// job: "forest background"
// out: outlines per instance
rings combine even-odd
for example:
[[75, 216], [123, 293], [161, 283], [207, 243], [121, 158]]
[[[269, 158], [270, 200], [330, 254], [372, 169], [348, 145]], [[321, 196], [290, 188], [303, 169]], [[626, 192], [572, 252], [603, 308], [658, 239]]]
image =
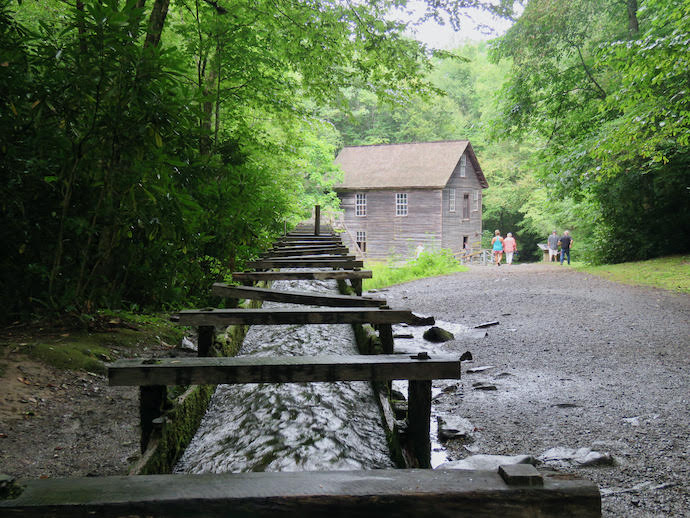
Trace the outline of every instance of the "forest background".
[[40, 0], [16, 2], [0, 0], [0, 128], [1, 210], [3, 320], [10, 321], [37, 314], [88, 314], [101, 308], [164, 309], [202, 302], [209, 285], [254, 256], [287, 226], [305, 217], [315, 203], [335, 207], [338, 201], [330, 189], [340, 176], [332, 161], [343, 145], [470, 139], [491, 186], [484, 195], [484, 228], [514, 232], [525, 256], [554, 229], [571, 229], [580, 257], [595, 263], [616, 262], [684, 252], [690, 248], [689, 158], [690, 0], [532, 0], [523, 4], [474, 0], [429, 2], [424, 18], [446, 18], [456, 29], [468, 26], [462, 8], [479, 7], [516, 21], [506, 35], [490, 42], [437, 52], [406, 36], [406, 24], [391, 17], [389, 10], [406, 2], [161, 0]]

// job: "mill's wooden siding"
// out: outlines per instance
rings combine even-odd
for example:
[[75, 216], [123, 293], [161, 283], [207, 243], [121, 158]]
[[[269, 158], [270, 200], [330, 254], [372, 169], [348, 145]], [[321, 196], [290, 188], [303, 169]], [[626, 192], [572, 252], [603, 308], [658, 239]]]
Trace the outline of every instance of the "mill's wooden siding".
[[[479, 241], [482, 229], [482, 187], [475, 172], [474, 166], [468, 156], [466, 163], [465, 177], [460, 177], [460, 160], [442, 192], [443, 199], [442, 206], [442, 247], [457, 252], [461, 251], [463, 247], [463, 236], [467, 236], [470, 244]], [[463, 218], [463, 198], [464, 194], [469, 194], [470, 210], [468, 219]], [[450, 193], [453, 188], [455, 192], [455, 212], [450, 212]], [[475, 203], [475, 196], [478, 192], [478, 203]]]
[[[414, 255], [416, 247], [421, 244], [427, 249], [440, 249], [442, 224], [441, 215], [441, 189], [397, 189], [395, 190], [375, 190], [343, 191], [339, 192], [345, 223], [354, 238], [357, 231], [365, 231], [367, 245], [366, 256], [372, 258], [385, 258], [397, 255], [407, 258]], [[396, 216], [396, 193], [408, 193], [408, 216]], [[367, 197], [367, 216], [355, 216], [355, 193], [365, 193]]]

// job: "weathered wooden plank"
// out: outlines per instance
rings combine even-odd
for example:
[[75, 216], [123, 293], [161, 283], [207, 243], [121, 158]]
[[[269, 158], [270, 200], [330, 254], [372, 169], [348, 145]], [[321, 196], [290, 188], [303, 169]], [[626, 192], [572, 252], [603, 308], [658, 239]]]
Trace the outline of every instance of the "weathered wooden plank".
[[206, 518], [229, 517], [278, 517], [299, 516], [306, 518], [326, 516], [368, 518], [390, 517], [395, 518], [524, 518], [538, 516], [542, 518], [593, 518], [601, 516], [601, 497], [597, 486], [589, 481], [545, 476], [543, 487], [509, 486], [496, 472], [463, 470], [371, 470], [367, 471], [248, 473], [90, 477], [70, 479], [55, 478], [19, 481], [25, 488], [18, 498], [0, 502], [0, 514], [7, 517], [42, 518], [74, 518], [84, 516], [98, 516], [102, 518], [130, 517], [178, 518], [202, 515]]
[[176, 358], [164, 358], [148, 360], [138, 359], [122, 359], [107, 365], [110, 386], [132, 386], [259, 383], [276, 383], [387, 380], [400, 379], [420, 380], [443, 379], [460, 379], [460, 361], [458, 357], [436, 356], [422, 360], [402, 355], [356, 355], [348, 356], [327, 355], [323, 356]]
[[260, 260], [266, 261], [298, 259], [301, 260], [328, 260], [349, 261], [353, 261], [357, 258], [353, 255], [343, 255], [333, 254], [335, 255], [321, 254], [322, 255], [310, 253], [312, 254], [300, 255], [282, 255], [273, 257], [267, 256]]
[[321, 306], [340, 307], [378, 307], [386, 305], [386, 301], [379, 299], [341, 295], [328, 295], [310, 292], [288, 291], [283, 291], [260, 288], [237, 286], [232, 286], [222, 283], [215, 283], [212, 287], [213, 294], [231, 298], [257, 300], [263, 300], [279, 302]]
[[286, 247], [309, 246], [343, 246], [342, 240], [337, 239], [323, 239], [315, 240], [304, 239], [300, 240], [291, 240], [281, 241], [281, 240], [274, 242], [273, 247], [275, 248]]
[[346, 269], [363, 268], [363, 261], [359, 260], [348, 260], [328, 259], [324, 260], [318, 259], [304, 259], [300, 258], [294, 259], [280, 259], [275, 258], [269, 259], [251, 261], [246, 265], [251, 268], [318, 268], [325, 267]]
[[300, 270], [302, 271], [288, 272], [284, 271], [276, 272], [236, 272], [232, 274], [233, 279], [240, 281], [282, 280], [295, 280], [300, 279], [304, 280], [351, 279], [357, 279], [372, 278], [372, 272], [369, 270], [360, 270], [356, 271], [350, 270], [326, 271], [311, 270]]
[[313, 234], [289, 234], [276, 240], [276, 241], [280, 242], [285, 241], [340, 241], [340, 238], [336, 236], [326, 234], [317, 236]]
[[355, 307], [329, 307], [325, 308], [270, 308], [248, 309], [242, 308], [203, 310], [184, 310], [170, 318], [182, 325], [197, 326], [224, 326], [236, 324], [247, 325], [323, 324], [344, 324], [363, 323], [382, 324], [405, 323], [413, 325], [433, 325], [433, 317], [421, 317], [408, 310], [403, 310]]
[[340, 243], [326, 244], [328, 243], [320, 244], [302, 244], [294, 243], [296, 244], [289, 243], [291, 244], [282, 245], [277, 243], [269, 250], [278, 250], [282, 251], [289, 250], [305, 250], [309, 249], [314, 250], [339, 250], [346, 247]]
[[308, 248], [306, 249], [298, 248], [282, 250], [272, 250], [260, 255], [264, 258], [273, 257], [315, 256], [317, 255], [336, 256], [351, 259], [355, 259], [355, 255], [349, 255], [349, 249], [342, 247], [344, 248], [313, 248], [315, 249]]

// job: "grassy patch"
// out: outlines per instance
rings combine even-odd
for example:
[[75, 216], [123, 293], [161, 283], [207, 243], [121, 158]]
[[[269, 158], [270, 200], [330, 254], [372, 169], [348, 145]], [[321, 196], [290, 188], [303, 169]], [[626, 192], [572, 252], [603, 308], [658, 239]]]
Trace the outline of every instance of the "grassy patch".
[[112, 361], [110, 349], [97, 346], [93, 343], [73, 342], [62, 343], [54, 342], [50, 343], [36, 343], [29, 346], [27, 351], [30, 356], [43, 362], [58, 368], [74, 370], [81, 370], [103, 374], [105, 373], [104, 361]]
[[590, 266], [574, 266], [577, 270], [603, 277], [612, 281], [633, 285], [651, 286], [681, 293], [690, 293], [690, 255], [676, 256], [678, 255], [644, 261], [623, 263], [612, 265]]
[[123, 357], [150, 355], [153, 349], [168, 350], [181, 342], [185, 329], [181, 326], [170, 322], [167, 315], [139, 315], [126, 312], [105, 312], [91, 318], [89, 331], [82, 325], [78, 327], [66, 326], [57, 326], [44, 322], [4, 330], [0, 339], [0, 346], [26, 355], [47, 364], [61, 369], [82, 370], [98, 373], [105, 373], [104, 363]]
[[366, 268], [372, 270], [373, 278], [364, 280], [363, 285], [364, 290], [376, 289], [417, 279], [442, 275], [458, 272], [467, 271], [468, 268], [459, 264], [449, 251], [442, 250], [438, 252], [423, 252], [419, 258], [400, 264], [391, 261], [385, 262], [367, 262]]

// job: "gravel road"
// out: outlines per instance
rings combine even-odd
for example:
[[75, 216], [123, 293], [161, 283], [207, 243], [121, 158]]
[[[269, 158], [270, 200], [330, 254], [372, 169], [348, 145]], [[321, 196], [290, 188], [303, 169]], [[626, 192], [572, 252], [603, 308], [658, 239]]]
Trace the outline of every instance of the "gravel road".
[[[433, 315], [439, 320], [472, 326], [492, 320], [500, 324], [486, 328], [487, 337], [458, 339], [444, 344], [444, 352], [472, 352], [474, 360], [463, 365], [463, 377], [457, 388], [444, 391], [435, 398], [435, 407], [469, 419], [477, 431], [473, 443], [446, 442], [451, 461], [474, 454], [529, 455], [538, 457], [551, 448], [586, 448], [613, 456], [613, 465], [586, 466], [566, 460], [545, 462], [543, 466], [574, 473], [597, 483], [601, 492], [604, 517], [651, 517], [690, 516], [689, 423], [690, 296], [613, 283], [554, 264], [475, 266], [470, 272], [416, 281], [381, 290], [392, 307], [406, 307], [420, 313]], [[480, 382], [495, 386], [497, 390], [476, 390], [473, 385]], [[476, 373], [466, 373], [468, 367], [493, 367]]]

